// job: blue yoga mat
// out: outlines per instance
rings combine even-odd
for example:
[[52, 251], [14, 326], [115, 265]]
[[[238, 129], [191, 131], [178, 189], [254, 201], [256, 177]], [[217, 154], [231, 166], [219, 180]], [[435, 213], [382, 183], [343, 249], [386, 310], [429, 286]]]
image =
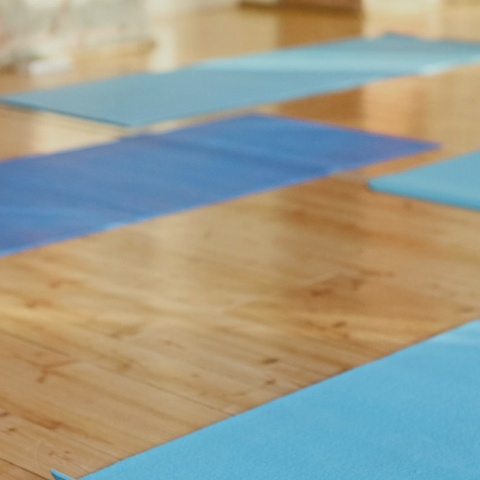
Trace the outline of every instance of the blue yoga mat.
[[321, 177], [332, 173], [435, 148], [437, 144], [378, 135], [326, 125], [270, 116], [250, 115], [205, 124], [163, 134], [137, 136], [104, 145], [49, 155], [19, 159], [0, 163], [0, 256], [66, 239], [117, 227], [144, 219], [210, 204], [253, 193], [286, 186]]
[[[162, 479], [189, 480], [394, 480], [479, 480], [480, 465], [480, 321], [476, 321], [380, 360], [338, 376], [118, 463], [85, 477], [85, 480], [144, 480]], [[72, 480], [61, 474], [53, 471], [56, 480]]]
[[475, 43], [425, 40], [407, 36], [390, 34], [377, 38], [355, 38], [337, 42], [312, 45], [242, 57], [209, 61], [168, 73], [144, 73], [116, 77], [104, 80], [45, 90], [6, 95], [0, 98], [3, 103], [31, 109], [50, 111], [126, 127], [139, 127], [159, 122], [268, 103], [289, 100], [359, 87], [369, 82], [402, 75], [426, 73], [480, 60], [480, 45]]
[[474, 152], [451, 160], [433, 164], [400, 173], [377, 178], [370, 181], [370, 185], [374, 190], [455, 206], [473, 209], [480, 209], [480, 152]]

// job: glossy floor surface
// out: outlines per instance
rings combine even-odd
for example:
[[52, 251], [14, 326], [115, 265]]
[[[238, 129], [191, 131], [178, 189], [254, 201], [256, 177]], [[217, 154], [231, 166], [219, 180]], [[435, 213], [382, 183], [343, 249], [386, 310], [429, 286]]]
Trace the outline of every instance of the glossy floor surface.
[[[77, 478], [121, 459], [390, 353], [480, 316], [480, 213], [370, 192], [365, 183], [368, 178], [480, 149], [480, 68], [479, 64], [427, 77], [411, 77], [375, 83], [358, 90], [263, 107], [256, 110], [339, 124], [377, 132], [444, 142], [440, 151], [402, 159], [302, 185], [161, 218], [0, 259], [0, 475], [7, 480], [36, 480], [49, 477], [51, 467]], [[82, 55], [71, 72], [32, 78], [9, 72], [0, 74], [0, 92], [58, 85], [140, 70], [166, 70], [198, 60], [358, 35], [390, 31], [480, 41], [480, 8], [468, 5], [426, 11], [378, 14], [368, 17], [308, 10], [224, 9], [157, 20], [152, 27], [159, 46]], [[50, 114], [33, 113], [0, 107], [0, 159], [102, 143], [128, 133], [121, 129]], [[155, 126], [153, 130], [169, 129], [188, 121]]]

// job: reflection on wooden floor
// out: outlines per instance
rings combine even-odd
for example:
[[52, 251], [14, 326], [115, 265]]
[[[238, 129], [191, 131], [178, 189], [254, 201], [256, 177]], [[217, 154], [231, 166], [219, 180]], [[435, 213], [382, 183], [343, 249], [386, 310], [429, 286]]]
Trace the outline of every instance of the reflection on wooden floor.
[[[0, 475], [9, 480], [47, 479], [52, 467], [78, 478], [108, 464], [385, 355], [480, 316], [480, 241], [480, 213], [372, 193], [366, 186], [366, 178], [480, 148], [480, 66], [470, 66], [434, 76], [405, 78], [372, 84], [363, 89], [265, 107], [259, 110], [445, 143], [441, 151], [379, 165], [311, 183], [162, 218], [0, 259]], [[5, 73], [0, 76], [1, 92], [54, 85], [146, 69], [166, 69], [209, 57], [237, 54], [366, 33], [390, 31], [480, 40], [480, 9], [472, 6], [417, 14], [367, 17], [288, 10], [226, 9], [158, 21], [159, 48], [79, 58], [75, 71], [32, 79]], [[120, 129], [49, 114], [31, 113], [0, 107], [0, 158], [66, 149], [110, 140], [126, 133]]]

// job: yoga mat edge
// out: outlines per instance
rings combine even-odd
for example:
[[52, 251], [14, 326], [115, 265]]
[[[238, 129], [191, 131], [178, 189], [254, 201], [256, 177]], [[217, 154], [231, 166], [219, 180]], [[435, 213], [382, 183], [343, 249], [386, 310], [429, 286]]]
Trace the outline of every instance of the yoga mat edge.
[[54, 479], [55, 480], [75, 480], [70, 477], [55, 470], [51, 470], [51, 474]]

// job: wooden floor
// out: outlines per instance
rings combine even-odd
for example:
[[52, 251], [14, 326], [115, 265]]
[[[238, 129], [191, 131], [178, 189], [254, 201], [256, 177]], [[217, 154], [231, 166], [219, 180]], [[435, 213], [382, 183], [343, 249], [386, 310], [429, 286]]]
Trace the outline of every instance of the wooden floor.
[[[279, 113], [375, 131], [444, 142], [443, 150], [388, 163], [291, 188], [174, 215], [0, 259], [0, 477], [7, 480], [32, 480], [49, 477], [51, 467], [77, 478], [121, 459], [390, 353], [480, 316], [480, 213], [369, 192], [366, 178], [480, 148], [480, 65], [476, 65], [433, 76], [382, 81], [358, 90], [261, 108], [265, 112]], [[157, 21], [158, 47], [79, 57], [75, 71], [32, 79], [9, 73], [0, 74], [1, 92], [67, 83], [145, 69], [163, 70], [204, 58], [271, 49], [280, 46], [389, 31], [480, 40], [480, 7], [466, 6], [422, 13], [382, 15], [369, 18], [308, 10], [227, 9]], [[119, 129], [49, 114], [29, 113], [3, 107], [0, 111], [0, 158], [46, 152], [103, 142], [127, 133]]]

